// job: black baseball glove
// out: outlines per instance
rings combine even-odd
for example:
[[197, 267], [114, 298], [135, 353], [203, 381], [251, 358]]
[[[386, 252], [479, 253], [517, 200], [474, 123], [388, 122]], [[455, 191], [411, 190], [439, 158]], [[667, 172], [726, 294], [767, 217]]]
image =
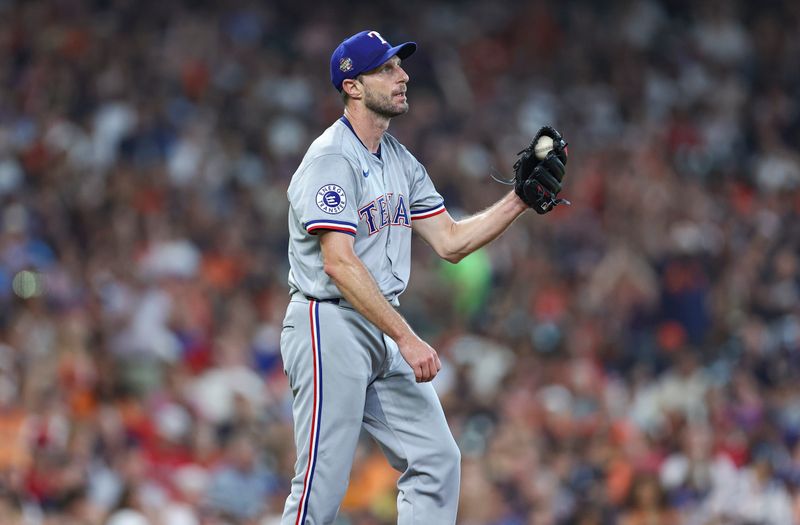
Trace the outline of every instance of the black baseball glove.
[[[565, 174], [565, 166], [567, 162], [567, 144], [559, 132], [550, 126], [543, 126], [537, 133], [528, 147], [518, 153], [519, 157], [513, 166], [515, 174], [514, 179], [514, 185], [515, 193], [529, 206], [541, 215], [551, 211], [557, 204], [569, 202], [565, 200], [556, 198], [562, 187], [561, 183]], [[534, 150], [536, 143], [544, 135], [553, 139], [553, 149], [541, 160], [537, 159]]]

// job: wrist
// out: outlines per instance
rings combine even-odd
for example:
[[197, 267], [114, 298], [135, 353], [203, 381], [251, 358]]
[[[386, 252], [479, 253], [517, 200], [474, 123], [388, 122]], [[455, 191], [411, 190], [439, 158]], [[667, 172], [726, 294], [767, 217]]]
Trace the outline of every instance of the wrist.
[[397, 334], [387, 334], [400, 346], [404, 346], [412, 342], [417, 337], [415, 333], [409, 327], [405, 327], [407, 329], [399, 330]]
[[531, 208], [524, 201], [516, 192], [512, 190], [509, 194], [508, 198], [514, 208], [514, 211], [521, 214]]

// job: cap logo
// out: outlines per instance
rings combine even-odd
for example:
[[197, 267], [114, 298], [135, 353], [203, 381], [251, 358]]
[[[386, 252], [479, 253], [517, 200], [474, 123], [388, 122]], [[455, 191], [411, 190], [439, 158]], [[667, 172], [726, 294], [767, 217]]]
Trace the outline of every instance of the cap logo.
[[370, 37], [377, 38], [381, 41], [381, 43], [388, 46], [390, 44], [376, 31], [370, 31], [370, 32], [366, 34]]
[[353, 69], [353, 63], [351, 59], [352, 58], [346, 57], [340, 60], [339, 64], [339, 68], [341, 72], [346, 73]]

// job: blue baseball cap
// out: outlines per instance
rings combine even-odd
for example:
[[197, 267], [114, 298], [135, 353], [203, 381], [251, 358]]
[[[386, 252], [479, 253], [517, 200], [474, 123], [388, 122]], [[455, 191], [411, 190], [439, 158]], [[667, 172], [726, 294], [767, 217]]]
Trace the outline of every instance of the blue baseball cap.
[[401, 60], [406, 58], [415, 52], [417, 45], [413, 42], [408, 42], [392, 47], [377, 31], [365, 30], [350, 37], [340, 43], [331, 56], [331, 82], [338, 91], [342, 92], [342, 84], [345, 79], [353, 79], [363, 72], [371, 70], [379, 66], [396, 54]]

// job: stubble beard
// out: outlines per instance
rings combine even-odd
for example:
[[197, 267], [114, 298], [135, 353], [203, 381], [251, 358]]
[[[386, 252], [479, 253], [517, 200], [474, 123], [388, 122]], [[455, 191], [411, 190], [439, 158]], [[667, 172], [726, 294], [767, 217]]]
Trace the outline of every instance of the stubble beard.
[[393, 102], [393, 96], [377, 95], [372, 90], [366, 90], [364, 100], [366, 108], [379, 115], [386, 118], [392, 118], [404, 114], [408, 111], [409, 107], [407, 100], [403, 102], [397, 103]]

